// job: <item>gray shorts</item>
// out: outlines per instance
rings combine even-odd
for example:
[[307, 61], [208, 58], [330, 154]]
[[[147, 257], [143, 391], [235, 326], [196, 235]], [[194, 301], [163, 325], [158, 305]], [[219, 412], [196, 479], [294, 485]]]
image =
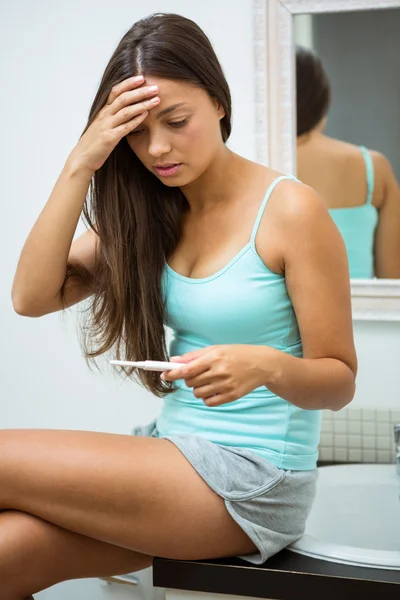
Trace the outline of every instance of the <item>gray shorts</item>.
[[145, 426], [134, 427], [132, 435], [140, 436], [161, 437], [174, 443], [212, 490], [222, 497], [229, 513], [254, 543], [259, 551], [237, 557], [254, 564], [261, 564], [270, 557], [301, 537], [304, 532], [306, 519], [310, 511], [316, 489], [317, 469], [309, 471], [293, 471], [280, 469], [250, 450], [216, 444], [198, 436], [190, 434], [158, 436], [155, 420]]

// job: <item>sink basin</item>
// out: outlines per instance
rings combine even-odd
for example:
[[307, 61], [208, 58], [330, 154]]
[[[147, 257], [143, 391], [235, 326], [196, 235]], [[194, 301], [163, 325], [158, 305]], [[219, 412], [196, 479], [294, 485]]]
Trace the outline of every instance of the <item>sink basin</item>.
[[400, 570], [400, 476], [396, 474], [396, 465], [378, 464], [348, 464], [322, 467], [318, 468], [317, 494], [307, 522], [304, 537], [287, 547], [291, 551], [315, 558], [352, 565], [396, 570]]

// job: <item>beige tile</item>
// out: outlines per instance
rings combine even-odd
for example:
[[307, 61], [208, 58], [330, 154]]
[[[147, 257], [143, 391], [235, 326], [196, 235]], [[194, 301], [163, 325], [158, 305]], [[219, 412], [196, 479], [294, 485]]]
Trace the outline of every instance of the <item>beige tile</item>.
[[322, 432], [321, 434], [320, 441], [320, 445], [323, 446], [327, 446], [332, 447], [333, 443], [333, 435], [332, 433], [328, 433]]
[[334, 447], [333, 452], [334, 460], [341, 461], [348, 461], [348, 451], [347, 449]]
[[373, 436], [364, 436], [363, 438], [362, 436], [361, 444], [363, 449], [375, 449], [376, 445], [376, 438]]
[[361, 441], [362, 439], [360, 435], [349, 435], [348, 442], [348, 444], [349, 448], [356, 449], [360, 449], [361, 447]]
[[370, 421], [375, 422], [376, 420], [376, 410], [374, 409], [362, 409], [362, 421]]
[[333, 437], [333, 443], [335, 447], [346, 448], [347, 448], [348, 443], [347, 442], [348, 439], [346, 435], [338, 434], [334, 434]]
[[328, 461], [334, 460], [333, 459], [333, 449], [331, 448], [326, 448], [320, 447], [319, 450], [319, 460]]
[[360, 434], [361, 432], [361, 422], [359, 421], [349, 421], [348, 424], [348, 433], [351, 434]]
[[362, 409], [351, 408], [353, 409], [349, 409], [348, 412], [347, 417], [348, 415], [348, 420], [353, 421], [361, 421], [362, 415]]
[[348, 425], [347, 421], [341, 420], [335, 420], [333, 423], [333, 429], [334, 433], [347, 433], [347, 425]]
[[348, 458], [349, 456], [349, 461], [354, 462], [361, 462], [362, 460], [362, 451], [359, 449], [354, 449], [350, 448]]
[[372, 450], [363, 450], [362, 459], [363, 462], [375, 463], [376, 461], [376, 452]]
[[376, 432], [378, 436], [386, 436], [388, 437], [392, 435], [393, 429], [392, 425], [388, 423], [377, 423], [377, 427]]
[[378, 436], [376, 439], [376, 446], [378, 450], [384, 450], [388, 451], [390, 450], [391, 442], [389, 438], [388, 437]]
[[391, 422], [394, 423], [400, 423], [400, 409], [392, 409], [391, 412]]
[[376, 433], [376, 423], [372, 422], [362, 422], [362, 431], [363, 435], [375, 435]]
[[390, 451], [377, 450], [377, 462], [380, 463], [391, 463], [391, 455]]

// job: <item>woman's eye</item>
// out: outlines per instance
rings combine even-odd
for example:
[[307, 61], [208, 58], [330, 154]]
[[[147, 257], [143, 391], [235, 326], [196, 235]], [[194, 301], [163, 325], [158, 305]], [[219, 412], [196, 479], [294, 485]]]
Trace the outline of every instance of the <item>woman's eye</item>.
[[180, 127], [184, 126], [187, 122], [189, 120], [185, 119], [180, 121], [174, 122], [170, 122], [169, 125], [173, 127]]
[[[182, 127], [187, 124], [188, 120], [187, 118], [180, 121], [172, 122], [167, 123], [172, 127], [173, 127], [177, 128]], [[128, 136], [127, 137], [131, 136], [135, 136], [140, 134], [146, 130], [144, 129], [140, 130], [136, 129], [126, 135]]]

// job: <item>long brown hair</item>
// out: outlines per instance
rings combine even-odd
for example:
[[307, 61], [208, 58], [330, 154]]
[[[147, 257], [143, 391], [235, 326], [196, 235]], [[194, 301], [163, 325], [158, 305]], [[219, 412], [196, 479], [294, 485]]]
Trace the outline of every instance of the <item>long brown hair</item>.
[[[85, 324], [82, 328], [82, 343], [86, 358], [91, 360], [112, 349], [116, 358], [130, 360], [168, 360], [164, 326], [165, 300], [163, 296], [162, 276], [166, 261], [175, 248], [180, 237], [182, 216], [189, 204], [179, 187], [167, 187], [142, 164], [130, 147], [126, 139], [122, 138], [103, 165], [93, 176], [83, 211], [84, 220], [100, 236], [95, 271], [92, 276], [82, 267], [69, 265], [65, 283], [75, 277], [90, 283], [92, 294]], [[225, 112], [220, 124], [222, 138], [225, 143], [231, 133], [231, 96], [223, 71], [208, 38], [196, 23], [189, 19], [175, 14], [156, 13], [136, 22], [122, 38], [108, 63], [91, 107], [84, 133], [105, 104], [114, 85], [137, 74], [180, 80], [204, 89], [212, 97], [219, 101]], [[162, 381], [157, 373], [124, 367], [123, 371], [160, 398], [175, 389], [172, 383]]]
[[328, 78], [321, 61], [315, 53], [306, 47], [296, 46], [296, 94], [297, 116], [297, 136], [307, 133], [316, 127], [327, 113], [329, 109], [331, 101], [331, 90]]

